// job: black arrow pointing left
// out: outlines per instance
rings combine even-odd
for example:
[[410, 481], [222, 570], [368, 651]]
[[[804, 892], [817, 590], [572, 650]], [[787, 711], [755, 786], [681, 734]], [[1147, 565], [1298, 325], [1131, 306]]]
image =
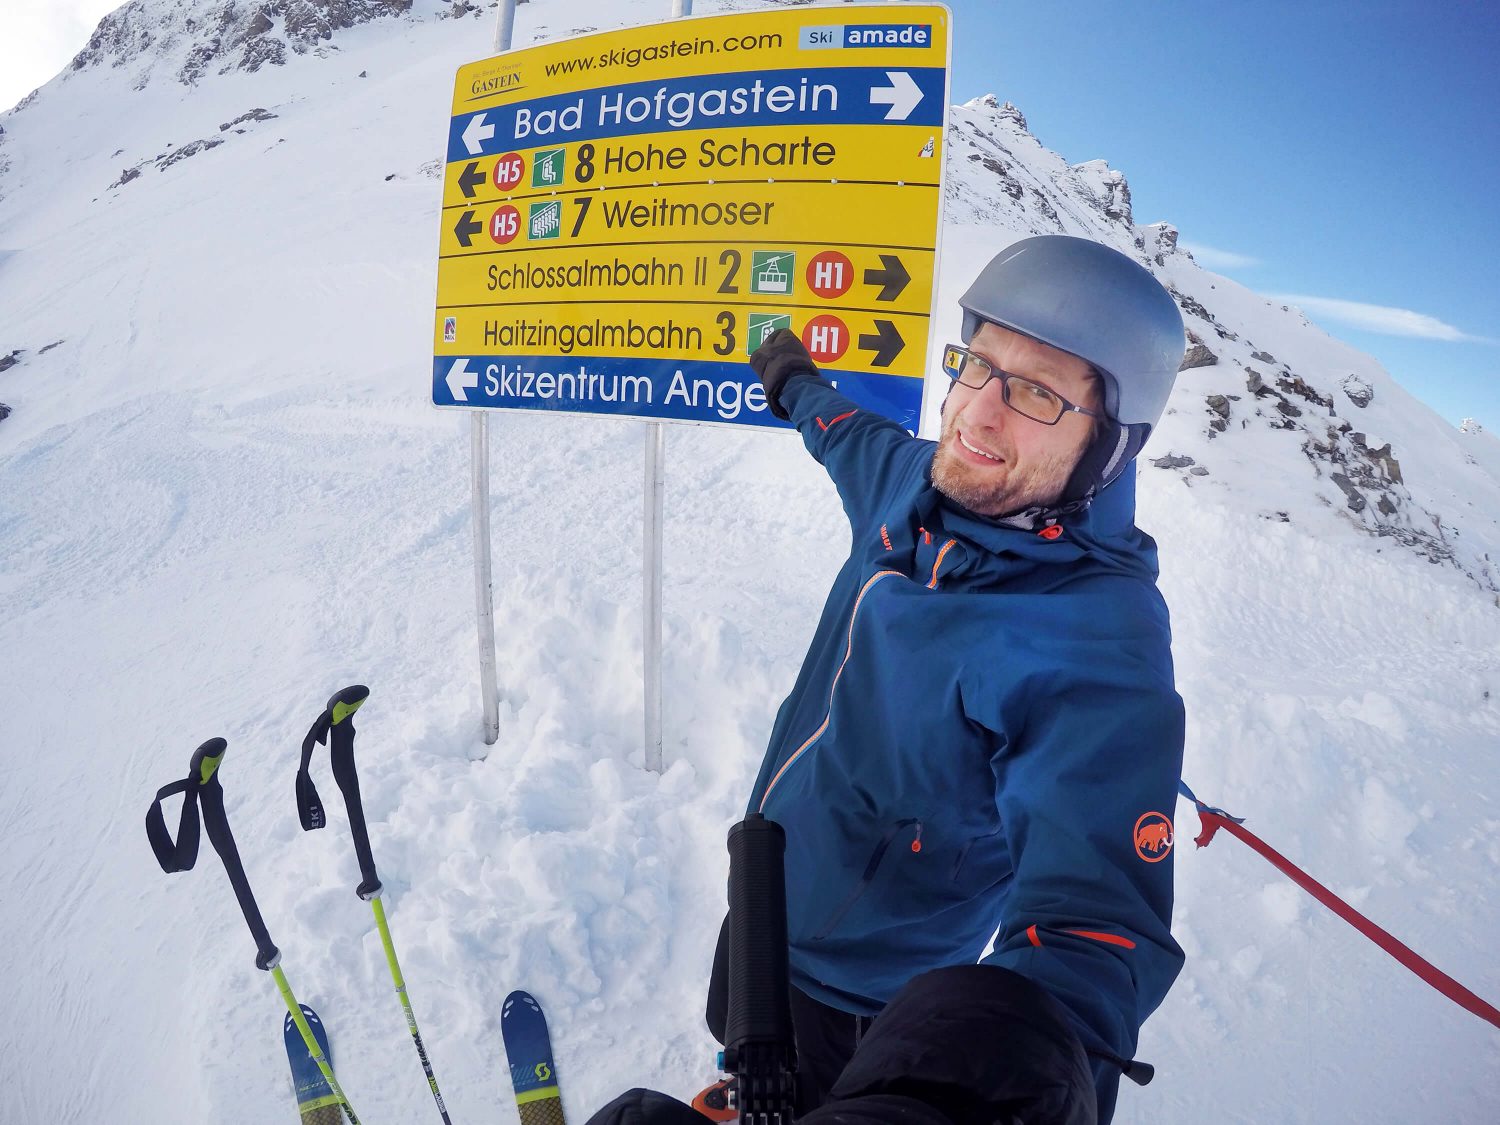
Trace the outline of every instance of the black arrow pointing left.
[[475, 193], [474, 189], [485, 182], [487, 177], [484, 173], [480, 172], [478, 162], [470, 162], [465, 168], [458, 181], [462, 191], [465, 197], [472, 199]]
[[485, 224], [474, 219], [474, 211], [468, 210], [463, 213], [453, 231], [463, 248], [471, 248], [471, 236], [484, 230]]
[[863, 276], [864, 284], [884, 286], [876, 297], [877, 301], [894, 301], [910, 282], [910, 276], [899, 257], [889, 254], [879, 254], [883, 269], [865, 269]]
[[904, 348], [905, 342], [893, 322], [881, 318], [874, 321], [876, 334], [860, 334], [857, 346], [864, 351], [872, 351], [876, 353], [871, 362], [874, 367], [888, 367]]

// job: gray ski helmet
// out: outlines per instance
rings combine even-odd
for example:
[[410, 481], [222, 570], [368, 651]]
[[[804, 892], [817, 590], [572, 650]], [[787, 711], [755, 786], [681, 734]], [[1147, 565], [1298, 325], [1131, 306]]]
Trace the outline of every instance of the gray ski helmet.
[[1185, 349], [1183, 322], [1173, 298], [1149, 271], [1122, 253], [1087, 239], [1061, 235], [1044, 235], [1020, 240], [994, 257], [959, 300], [963, 311], [962, 337], [966, 345], [983, 322], [991, 322], [1070, 353], [1092, 364], [1103, 377], [1106, 416], [1117, 425], [1104, 427], [1099, 448], [1084, 458], [1093, 481], [1077, 481], [1088, 495], [1114, 481], [1140, 449], [1162, 415]]

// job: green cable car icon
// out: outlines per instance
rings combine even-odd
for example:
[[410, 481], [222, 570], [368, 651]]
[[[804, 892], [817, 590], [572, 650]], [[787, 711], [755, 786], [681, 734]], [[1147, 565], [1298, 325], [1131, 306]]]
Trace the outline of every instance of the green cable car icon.
[[795, 256], [793, 252], [756, 251], [752, 253], [751, 274], [751, 292], [757, 294], [787, 295], [792, 291], [790, 272], [795, 268]]

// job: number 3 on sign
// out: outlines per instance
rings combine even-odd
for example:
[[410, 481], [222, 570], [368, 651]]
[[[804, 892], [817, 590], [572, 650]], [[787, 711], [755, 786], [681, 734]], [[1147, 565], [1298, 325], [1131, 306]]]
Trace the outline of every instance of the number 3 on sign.
[[717, 355], [724, 356], [732, 354], [735, 349], [735, 335], [736, 319], [733, 313], [724, 310], [717, 315], [716, 321], [721, 331], [721, 341], [713, 346], [713, 350]]

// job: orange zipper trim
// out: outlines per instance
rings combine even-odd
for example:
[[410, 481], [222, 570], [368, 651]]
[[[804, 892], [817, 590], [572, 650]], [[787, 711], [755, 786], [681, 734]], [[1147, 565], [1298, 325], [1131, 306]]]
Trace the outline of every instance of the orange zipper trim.
[[899, 571], [885, 570], [872, 575], [862, 588], [851, 613], [845, 655], [830, 687], [829, 709], [821, 724], [788, 759], [777, 772], [768, 784], [757, 811], [763, 811], [771, 793], [790, 767], [823, 735], [831, 720], [831, 711], [834, 693], [852, 652], [852, 634], [859, 609], [866, 595], [876, 582], [885, 577], [901, 575]]

